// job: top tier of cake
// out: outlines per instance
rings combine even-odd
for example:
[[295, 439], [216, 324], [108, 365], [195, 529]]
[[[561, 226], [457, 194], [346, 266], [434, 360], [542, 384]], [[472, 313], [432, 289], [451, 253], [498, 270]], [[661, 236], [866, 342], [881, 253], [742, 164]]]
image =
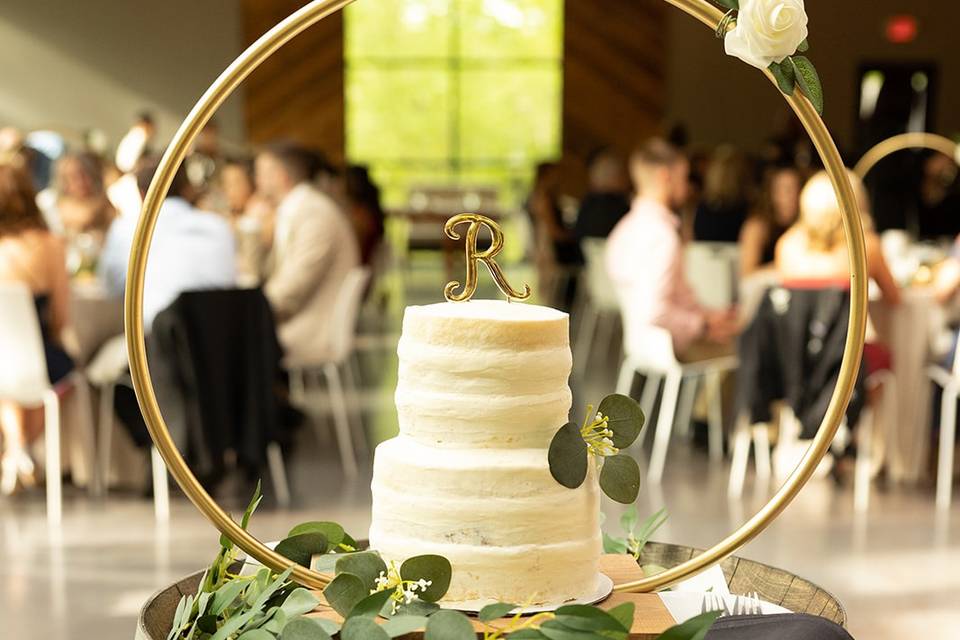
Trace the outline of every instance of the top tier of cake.
[[568, 341], [568, 314], [546, 307], [492, 300], [472, 300], [465, 303], [444, 303], [407, 308], [404, 318], [402, 336], [398, 349], [400, 363], [396, 399], [401, 434], [431, 446], [453, 448], [546, 448], [557, 429], [566, 422], [572, 398], [567, 382], [572, 364]]

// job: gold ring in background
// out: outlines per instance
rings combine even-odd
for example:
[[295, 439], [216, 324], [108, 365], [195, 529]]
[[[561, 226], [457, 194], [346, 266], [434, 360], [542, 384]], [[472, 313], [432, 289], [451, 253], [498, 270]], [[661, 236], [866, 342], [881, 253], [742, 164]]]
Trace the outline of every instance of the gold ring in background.
[[879, 143], [866, 152], [854, 168], [854, 172], [861, 180], [883, 159], [896, 152], [909, 149], [928, 149], [938, 151], [952, 158], [956, 163], [960, 165], [960, 145], [949, 138], [936, 134], [921, 132], [913, 132], [894, 136]]
[[[199, 484], [175, 446], [158, 406], [147, 363], [143, 317], [143, 292], [150, 243], [162, 203], [170, 187], [174, 175], [201, 129], [243, 80], [281, 46], [323, 18], [349, 4], [353, 0], [314, 0], [279, 23], [245, 50], [210, 86], [184, 120], [165, 152], [145, 198], [135, 233], [129, 263], [124, 309], [127, 346], [133, 383], [151, 437], [178, 485], [211, 523], [251, 557], [277, 572], [285, 570], [292, 563], [239, 527]], [[848, 333], [838, 381], [820, 429], [797, 469], [764, 507], [733, 533], [708, 550], [660, 574], [637, 581], [615, 585], [617, 591], [642, 592], [664, 587], [701, 571], [726, 558], [765, 529], [780, 514], [810, 478], [830, 446], [843, 417], [858, 375], [866, 325], [867, 285], [864, 240], [856, 200], [839, 153], [821, 118], [806, 99], [798, 95], [786, 98], [810, 136], [830, 176], [841, 205], [844, 230], [849, 249], [851, 274], [851, 302]], [[715, 30], [724, 13], [705, 0], [664, 0]], [[310, 588], [323, 588], [332, 577], [294, 564], [292, 579]]]

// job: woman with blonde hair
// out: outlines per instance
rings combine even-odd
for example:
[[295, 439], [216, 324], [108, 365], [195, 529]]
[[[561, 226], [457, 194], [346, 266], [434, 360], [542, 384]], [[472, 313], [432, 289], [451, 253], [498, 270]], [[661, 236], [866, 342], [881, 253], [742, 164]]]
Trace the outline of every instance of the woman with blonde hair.
[[70, 153], [61, 157], [56, 163], [54, 173], [54, 189], [56, 196], [53, 213], [67, 236], [73, 236], [83, 233], [92, 233], [101, 241], [117, 213], [107, 196], [103, 178], [103, 168], [99, 159], [95, 155], [88, 153]]
[[750, 176], [749, 165], [743, 154], [731, 146], [724, 145], [717, 148], [712, 154], [704, 179], [703, 196], [696, 210], [693, 221], [693, 240], [703, 242], [713, 242], [736, 243], [750, 208]]

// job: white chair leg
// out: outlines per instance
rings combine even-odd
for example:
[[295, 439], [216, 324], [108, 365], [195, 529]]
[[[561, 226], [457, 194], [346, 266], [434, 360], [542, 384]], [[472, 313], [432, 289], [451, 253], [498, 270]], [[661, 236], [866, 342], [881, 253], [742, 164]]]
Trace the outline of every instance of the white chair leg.
[[766, 423], [751, 426], [754, 451], [756, 474], [756, 479], [758, 486], [762, 484], [768, 484], [772, 474], [772, 468], [768, 427]]
[[57, 526], [62, 522], [62, 479], [60, 437], [60, 404], [56, 392], [50, 388], [43, 397], [44, 413], [45, 468], [45, 476], [48, 525]]
[[937, 476], [936, 497], [936, 506], [938, 510], [946, 510], [950, 508], [953, 474], [956, 422], [956, 409], [960, 389], [949, 384], [942, 392]]
[[693, 376], [687, 378], [683, 378], [681, 382], [681, 387], [680, 398], [677, 411], [675, 428], [678, 436], [689, 439], [691, 431], [690, 426], [693, 407], [699, 382], [699, 377]]
[[587, 369], [590, 354], [593, 344], [599, 318], [599, 313], [593, 305], [589, 305], [584, 311], [584, 316], [580, 331], [577, 337], [573, 362], [574, 370], [578, 377], [582, 375]]
[[97, 470], [102, 496], [106, 496], [109, 490], [112, 437], [114, 422], [114, 410], [115, 384], [109, 383], [100, 388], [97, 448]]
[[[645, 420], [645, 424], [649, 424], [660, 386], [660, 376], [652, 373], [645, 374], [641, 395], [640, 406]], [[652, 429], [648, 428], [644, 428], [639, 437], [631, 447], [638, 450], [643, 447], [647, 435]]]
[[323, 371], [327, 380], [333, 412], [334, 423], [337, 434], [338, 445], [345, 474], [348, 478], [354, 478], [358, 475], [357, 464], [351, 436], [347, 409], [344, 397], [344, 390], [339, 370], [337, 366], [331, 363], [324, 366]]
[[362, 406], [360, 395], [359, 377], [356, 372], [354, 359], [350, 357], [343, 367], [345, 373], [344, 382], [351, 400], [350, 409], [351, 424], [356, 434], [356, 444], [359, 455], [369, 458], [369, 448], [366, 431], [363, 420]]
[[278, 505], [283, 508], [288, 508], [291, 501], [285, 466], [281, 449], [278, 443], [272, 442], [267, 445], [266, 451], [268, 466], [271, 479], [276, 494]]
[[636, 372], [635, 368], [629, 358], [623, 360], [619, 373], [616, 388], [616, 393], [627, 396], [631, 396], [632, 387]]
[[73, 373], [73, 385], [79, 418], [76, 428], [78, 439], [81, 443], [83, 454], [87, 467], [88, 492], [93, 496], [99, 496], [103, 494], [103, 489], [100, 474], [97, 467], [97, 459], [96, 436], [93, 420], [93, 410], [89, 383], [81, 373]]
[[732, 461], [730, 475], [728, 483], [728, 497], [738, 500], [741, 496], [746, 475], [751, 439], [751, 430], [747, 414], [738, 417], [734, 430]]
[[152, 479], [154, 498], [154, 505], [155, 517], [158, 522], [165, 523], [169, 521], [170, 517], [169, 489], [167, 475], [167, 469], [158, 448], [151, 446], [151, 455]]
[[708, 397], [708, 433], [709, 455], [711, 461], [718, 462], [722, 460], [723, 454], [723, 427], [721, 374], [717, 370], [706, 373], [706, 389]]
[[858, 427], [858, 444], [854, 475], [854, 507], [857, 512], [865, 512], [868, 508], [871, 477], [874, 424], [875, 415], [871, 407], [866, 407]]
[[666, 456], [677, 406], [682, 377], [679, 373], [671, 373], [666, 376], [664, 392], [658, 419], [651, 457], [650, 467], [648, 471], [648, 480], [654, 484], [659, 484], [662, 478]]

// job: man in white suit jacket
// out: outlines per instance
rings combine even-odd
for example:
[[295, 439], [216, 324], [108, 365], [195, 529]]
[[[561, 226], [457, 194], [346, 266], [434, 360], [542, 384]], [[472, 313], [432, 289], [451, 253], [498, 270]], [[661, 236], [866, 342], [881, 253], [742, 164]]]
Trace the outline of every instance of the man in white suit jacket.
[[277, 205], [273, 247], [264, 290], [276, 317], [280, 342], [284, 348], [286, 365], [292, 368], [320, 363], [328, 359], [331, 348], [331, 325], [335, 310], [335, 302], [341, 284], [348, 273], [359, 265], [359, 252], [356, 239], [349, 220], [334, 200], [310, 184], [313, 158], [309, 151], [292, 144], [280, 143], [265, 148], [256, 158], [256, 176], [257, 190]]

